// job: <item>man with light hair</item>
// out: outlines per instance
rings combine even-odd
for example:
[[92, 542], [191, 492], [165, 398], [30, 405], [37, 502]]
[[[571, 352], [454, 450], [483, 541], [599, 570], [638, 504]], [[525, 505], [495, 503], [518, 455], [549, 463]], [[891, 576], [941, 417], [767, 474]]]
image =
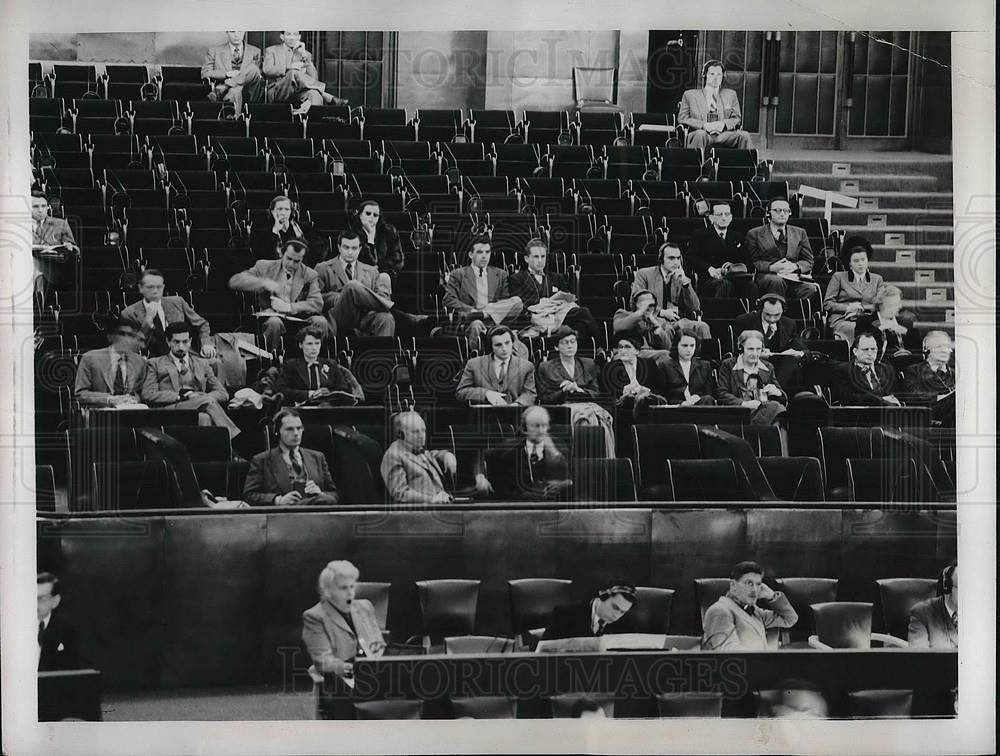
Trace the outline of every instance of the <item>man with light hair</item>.
[[243, 101], [255, 102], [263, 99], [263, 91], [264, 83], [261, 72], [262, 57], [260, 48], [245, 42], [245, 31], [233, 30], [226, 31], [227, 43], [207, 49], [201, 71], [201, 77], [212, 82], [212, 91], [207, 95], [210, 101], [232, 102], [237, 113], [241, 112]]
[[903, 372], [903, 391], [907, 404], [917, 404], [931, 407], [933, 419], [944, 425], [953, 426], [955, 422], [955, 409], [954, 396], [956, 381], [955, 369], [950, 365], [953, 351], [952, 339], [947, 332], [940, 330], [932, 330], [923, 338], [922, 347], [925, 358], [923, 362], [907, 367]]
[[365, 599], [355, 599], [360, 572], [356, 566], [345, 560], [335, 560], [328, 563], [319, 575], [318, 586], [320, 601], [304, 612], [302, 636], [313, 662], [310, 673], [317, 681], [321, 675], [323, 680], [319, 693], [319, 715], [321, 719], [354, 719], [354, 709], [350, 702], [350, 694], [353, 676], [353, 662], [358, 657], [380, 657], [386, 648], [372, 602]]
[[452, 496], [447, 489], [447, 478], [457, 473], [457, 459], [451, 451], [426, 449], [427, 435], [425, 422], [419, 413], [411, 411], [397, 414], [393, 419], [394, 440], [386, 450], [380, 468], [385, 487], [393, 503], [441, 504], [451, 502]]
[[521, 416], [521, 436], [512, 443], [489, 451], [486, 455], [486, 481], [477, 479], [477, 487], [489, 488], [495, 492], [498, 498], [506, 500], [565, 500], [570, 496], [572, 484], [568, 463], [569, 455], [568, 450], [557, 445], [550, 434], [550, 415], [544, 407], [532, 406], [524, 410]]

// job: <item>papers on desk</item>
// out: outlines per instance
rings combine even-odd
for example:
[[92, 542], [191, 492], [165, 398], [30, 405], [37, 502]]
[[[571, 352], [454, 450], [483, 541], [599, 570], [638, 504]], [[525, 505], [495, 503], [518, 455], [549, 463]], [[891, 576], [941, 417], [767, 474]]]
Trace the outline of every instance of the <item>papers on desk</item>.
[[307, 322], [306, 319], [297, 317], [286, 313], [280, 313], [270, 309], [266, 309], [253, 313], [254, 317], [262, 318], [267, 317], [280, 317], [290, 322]]
[[595, 652], [600, 651], [600, 638], [596, 637], [578, 637], [574, 638], [570, 638], [547, 640], [540, 640], [536, 649], [536, 653], [562, 653], [585, 652]]
[[57, 245], [32, 245], [32, 254], [37, 257], [50, 259], [65, 260], [72, 250], [64, 244]]
[[636, 650], [662, 650], [666, 648], [667, 638], [665, 634], [638, 633], [623, 633], [619, 634], [607, 634], [599, 637], [601, 651]]
[[133, 403], [122, 403], [104, 408], [100, 409], [121, 410], [126, 409], [130, 410], [141, 409], [149, 409], [148, 405], [138, 402]]

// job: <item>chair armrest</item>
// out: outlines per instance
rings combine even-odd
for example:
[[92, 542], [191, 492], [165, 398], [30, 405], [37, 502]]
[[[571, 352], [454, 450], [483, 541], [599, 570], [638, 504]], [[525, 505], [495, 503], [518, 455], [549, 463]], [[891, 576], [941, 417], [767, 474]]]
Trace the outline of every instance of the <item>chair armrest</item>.
[[307, 671], [310, 677], [314, 683], [321, 684], [324, 682], [324, 676], [316, 669], [315, 665], [310, 665]]
[[819, 650], [832, 650], [832, 647], [824, 643], [819, 640], [817, 635], [810, 635], [808, 639], [808, 643], [809, 647]]
[[908, 648], [908, 641], [902, 639], [889, 634], [872, 632], [871, 635], [871, 640], [881, 642], [885, 646], [889, 646], [899, 648]]

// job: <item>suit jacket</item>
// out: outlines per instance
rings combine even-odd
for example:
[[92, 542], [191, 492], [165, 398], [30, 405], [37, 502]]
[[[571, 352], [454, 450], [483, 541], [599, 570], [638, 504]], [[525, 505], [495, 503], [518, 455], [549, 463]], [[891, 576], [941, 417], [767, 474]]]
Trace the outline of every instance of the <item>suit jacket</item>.
[[[747, 233], [745, 243], [749, 254], [758, 273], [770, 273], [770, 265], [780, 259], [775, 239], [768, 224], [750, 229]], [[797, 264], [800, 273], [811, 273], [814, 259], [807, 233], [804, 229], [787, 223], [785, 227], [787, 252], [785, 258]]]
[[[228, 72], [233, 70], [232, 51], [231, 45], [227, 43], [214, 47], [208, 48], [204, 60], [201, 70], [201, 77], [216, 81], [221, 81], [228, 78]], [[262, 60], [260, 48], [243, 42], [243, 55], [237, 76], [233, 78], [236, 84], [242, 85], [248, 76], [255, 68], [259, 70]]]
[[547, 483], [569, 480], [568, 451], [552, 441], [558, 454], [553, 454], [549, 451], [544, 451], [542, 461], [531, 466], [525, 447], [526, 443], [525, 438], [519, 436], [517, 440], [486, 452], [487, 476], [499, 498], [507, 500], [531, 500], [548, 499], [544, 492]]
[[334, 671], [335, 660], [352, 661], [357, 657], [359, 644], [366, 656], [372, 655], [369, 649], [373, 641], [383, 641], [373, 604], [367, 599], [354, 599], [351, 604], [350, 613], [354, 631], [338, 610], [324, 600], [307, 609], [303, 614], [302, 637], [318, 673], [328, 674]]
[[[805, 350], [805, 345], [799, 334], [797, 326], [793, 319], [782, 316], [778, 323], [774, 336], [769, 339], [765, 337], [765, 347], [773, 353], [783, 352], [787, 349]], [[755, 311], [739, 316], [733, 323], [734, 337], [738, 337], [744, 330], [755, 330], [765, 333], [760, 311]]]
[[675, 305], [678, 309], [681, 318], [693, 318], [700, 310], [700, 300], [692, 285], [684, 286], [675, 277], [671, 277], [667, 295], [668, 301], [664, 302], [664, 288], [666, 283], [660, 265], [638, 269], [635, 273], [632, 288], [632, 293], [642, 290], [650, 290], [656, 298], [657, 307], [663, 309], [669, 304]]
[[[293, 358], [284, 361], [275, 390], [284, 396], [285, 404], [304, 402], [308, 400], [310, 382], [307, 364], [304, 358]], [[364, 392], [358, 381], [348, 369], [340, 365], [334, 360], [320, 357], [317, 361], [320, 365], [320, 387], [336, 391], [342, 391], [353, 395], [360, 401], [364, 401]]]
[[[244, 484], [242, 499], [252, 506], [272, 506], [276, 496], [285, 494], [293, 490], [288, 467], [282, 457], [280, 446], [269, 451], [260, 453], [254, 456]], [[325, 494], [333, 498], [333, 503], [337, 503], [339, 496], [337, 488], [331, 476], [325, 456], [320, 452], [299, 446], [302, 457], [303, 465], [308, 479], [316, 482]], [[304, 496], [301, 503], [308, 504], [315, 497]]]
[[[477, 295], [476, 280], [477, 273], [471, 264], [452, 271], [448, 274], [443, 301], [445, 307], [463, 314], [477, 310], [476, 299]], [[487, 266], [488, 302], [493, 302], [510, 297], [508, 273], [498, 268]]]
[[376, 226], [374, 243], [370, 243], [366, 232], [359, 223], [354, 223], [350, 226], [358, 233], [361, 239], [361, 251], [359, 259], [369, 265], [376, 266], [379, 270], [392, 276], [396, 275], [404, 268], [405, 262], [398, 231], [395, 227], [390, 224], [380, 221]]
[[[638, 357], [636, 367], [636, 379], [639, 384], [647, 388], [653, 393], [665, 397], [667, 392], [667, 386], [664, 374], [655, 361], [647, 358]], [[605, 390], [616, 399], [621, 397], [623, 389], [630, 383], [630, 379], [622, 361], [615, 359], [607, 363], [602, 375]]]
[[[745, 370], [742, 363], [741, 354], [727, 359], [722, 362], [719, 371], [716, 398], [720, 404], [737, 406], [748, 400], [756, 399], [747, 386]], [[759, 363], [758, 378], [759, 388], [770, 383], [781, 389], [774, 367], [768, 362], [762, 359]], [[782, 402], [787, 401], [787, 397], [783, 394], [779, 397], [769, 397], [770, 400]]]
[[316, 271], [318, 277], [324, 305], [324, 309], [329, 309], [335, 305], [340, 296], [343, 289], [350, 280], [355, 280], [370, 289], [384, 299], [387, 307], [392, 308], [392, 290], [390, 277], [373, 266], [357, 261], [353, 265], [353, 279], [348, 279], [346, 275], [346, 265], [339, 255], [318, 265]]
[[[283, 43], [266, 47], [264, 54], [262, 72], [267, 79], [268, 101], [272, 100], [271, 91], [280, 79], [285, 76], [293, 62], [301, 61], [302, 57], [298, 49], [293, 50]], [[302, 72], [314, 79], [318, 78], [315, 63], [311, 60], [304, 68]]]
[[50, 615], [50, 620], [42, 635], [38, 664], [38, 671], [72, 670], [79, 667], [76, 636], [74, 628], [54, 615]]
[[850, 271], [837, 271], [831, 278], [826, 291], [823, 304], [824, 308], [829, 315], [828, 325], [832, 326], [845, 319], [849, 304], [859, 302], [863, 304], [868, 312], [872, 312], [875, 306], [874, 302], [876, 294], [883, 281], [883, 277], [876, 273], [869, 272], [867, 281], [852, 281]]
[[838, 364], [834, 367], [831, 380], [832, 398], [847, 406], [883, 406], [882, 398], [893, 393], [896, 379], [896, 369], [889, 364], [880, 362], [874, 364], [876, 375], [876, 384], [873, 390], [854, 360], [850, 362]]
[[280, 258], [279, 247], [290, 240], [297, 239], [307, 244], [308, 250], [303, 260], [303, 264], [314, 269], [327, 258], [329, 251], [328, 238], [306, 221], [294, 220], [290, 223], [288, 229], [280, 234], [275, 234], [273, 230], [273, 220], [255, 223], [251, 228], [249, 243], [254, 258], [258, 260], [274, 260]]
[[71, 228], [65, 219], [49, 216], [42, 220], [40, 229], [36, 229], [32, 220], [32, 246], [54, 246], [62, 244], [77, 246]]
[[536, 389], [534, 365], [530, 361], [511, 355], [504, 388], [499, 385], [494, 368], [492, 354], [468, 359], [456, 389], [456, 399], [467, 402], [480, 403], [486, 402], [486, 391], [495, 391], [505, 394], [509, 400], [523, 406], [529, 406], [536, 403]]
[[[568, 401], [582, 401], [591, 400], [600, 393], [596, 365], [594, 360], [579, 356], [575, 358], [575, 372], [572, 378], [566, 373], [558, 354], [545, 361], [538, 367], [537, 378], [538, 399], [541, 404], [558, 404]], [[573, 380], [586, 393], [566, 392], [558, 387], [564, 380]]]
[[430, 503], [433, 497], [446, 489], [446, 473], [444, 467], [444, 460], [447, 452], [443, 450], [427, 450], [424, 455], [416, 455], [398, 440], [389, 445], [381, 462], [380, 470], [387, 493], [393, 503]]
[[748, 614], [739, 604], [728, 596], [721, 596], [706, 612], [703, 623], [704, 627], [701, 650], [722, 651], [741, 651], [768, 650], [766, 631], [770, 627], [785, 628], [793, 627], [798, 620], [797, 613], [783, 593], [775, 591], [775, 595], [768, 608], [756, 607], [753, 615]]
[[[163, 406], [179, 402], [180, 376], [170, 354], [148, 360], [141, 394], [143, 401], [151, 406]], [[220, 405], [226, 404], [229, 400], [228, 392], [216, 376], [208, 360], [189, 353], [188, 357], [189, 369], [198, 390], [207, 394]]]
[[[678, 122], [693, 129], [703, 129], [709, 114], [709, 104], [703, 88], [685, 90], [678, 109]], [[719, 96], [722, 106], [722, 111], [719, 116], [725, 123], [725, 130], [730, 131], [738, 129], [742, 121], [742, 114], [736, 92], [730, 89], [719, 88]]]
[[[293, 275], [291, 293], [291, 309], [288, 314], [295, 316], [305, 316], [321, 314], [323, 306], [323, 300], [316, 271], [304, 265], [300, 265]], [[283, 281], [285, 276], [280, 259], [258, 260], [252, 268], [234, 275], [230, 278], [229, 286], [233, 289], [258, 293], [258, 307], [270, 309], [270, 292], [260, 287], [260, 280]]]
[[556, 291], [570, 292], [570, 288], [566, 277], [559, 274], [546, 271], [540, 285], [532, 274], [525, 268], [510, 276], [508, 281], [510, 296], [519, 296], [525, 309], [536, 304], [544, 297], [550, 297]]
[[702, 282], [711, 276], [708, 271], [709, 267], [721, 268], [726, 262], [746, 264], [748, 271], [752, 270], [752, 263], [741, 236], [731, 228], [727, 230], [724, 242], [713, 226], [698, 229], [692, 233], [687, 249], [686, 261], [690, 268], [697, 273]]
[[542, 640], [552, 640], [582, 637], [591, 637], [595, 635], [592, 628], [592, 609], [593, 599], [588, 600], [570, 602], [556, 605], [553, 609], [546, 625]]
[[949, 365], [941, 372], [932, 371], [927, 361], [909, 366], [903, 371], [903, 392], [916, 400], [932, 404], [937, 401], [938, 396], [949, 393], [955, 389], [956, 376], [954, 371]]
[[664, 365], [666, 388], [665, 398], [673, 404], [685, 401], [684, 390], [686, 386], [692, 395], [707, 396], [714, 397], [716, 392], [715, 380], [711, 363], [705, 360], [693, 358], [690, 373], [690, 380], [685, 379], [679, 360], [672, 358]]
[[[210, 339], [211, 333], [210, 324], [187, 303], [181, 296], [164, 296], [161, 300], [161, 304], [166, 321], [164, 328], [172, 323], [179, 322], [186, 322], [193, 328], [198, 329], [200, 342], [203, 346]], [[139, 323], [142, 331], [146, 338], [147, 346], [155, 342], [163, 342], [162, 338], [156, 338], [156, 330], [146, 322], [146, 305], [145, 300], [141, 299], [122, 310], [122, 317], [131, 318]]]
[[[108, 398], [112, 396], [115, 379], [110, 347], [88, 351], [81, 357], [77, 370], [74, 389], [75, 397], [81, 404], [89, 406], [103, 406], [108, 404]], [[146, 359], [137, 353], [126, 352], [127, 376], [126, 393], [140, 396], [146, 367]]]
[[938, 596], [918, 603], [912, 607], [910, 614], [907, 640], [911, 648], [958, 648], [958, 629], [947, 608], [944, 596]]

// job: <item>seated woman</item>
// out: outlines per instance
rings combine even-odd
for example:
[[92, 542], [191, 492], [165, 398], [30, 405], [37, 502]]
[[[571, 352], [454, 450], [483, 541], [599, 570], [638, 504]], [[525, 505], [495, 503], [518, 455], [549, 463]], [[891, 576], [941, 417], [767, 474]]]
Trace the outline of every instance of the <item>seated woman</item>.
[[875, 311], [875, 297], [884, 280], [881, 276], [868, 270], [873, 248], [867, 240], [856, 236], [847, 238], [843, 244], [840, 257], [844, 270], [834, 273], [828, 285], [824, 301], [824, 309], [828, 314], [828, 323], [836, 338], [848, 341], [853, 340], [858, 319]]
[[601, 382], [605, 394], [610, 396], [615, 405], [615, 423], [617, 443], [617, 456], [628, 456], [631, 450], [631, 425], [648, 422], [648, 407], [666, 404], [666, 384], [662, 370], [653, 358], [638, 357], [643, 345], [639, 337], [619, 335], [613, 341], [613, 359], [604, 366], [601, 375]]
[[666, 386], [666, 399], [671, 404], [679, 404], [683, 406], [702, 405], [715, 405], [716, 401], [714, 396], [716, 388], [712, 365], [709, 361], [696, 358], [699, 342], [694, 332], [683, 328], [672, 346], [670, 360], [664, 367]]
[[872, 332], [879, 343], [879, 360], [887, 360], [891, 361], [895, 358], [907, 358], [921, 352], [922, 334], [913, 326], [914, 318], [912, 313], [902, 311], [902, 292], [899, 287], [889, 284], [881, 284], [875, 296], [875, 313], [860, 317], [857, 322], [856, 333]]
[[382, 220], [379, 203], [371, 199], [365, 199], [360, 204], [356, 218], [351, 225], [352, 229], [358, 232], [362, 243], [362, 251], [359, 259], [364, 263], [378, 267], [379, 271], [386, 273], [394, 279], [404, 266], [404, 258], [398, 232], [395, 227]]
[[597, 369], [592, 359], [577, 356], [578, 340], [576, 331], [566, 326], [561, 326], [553, 332], [557, 347], [558, 353], [538, 366], [536, 384], [540, 404], [564, 404], [571, 408], [571, 424], [576, 425], [595, 425], [604, 429], [606, 448], [609, 456], [615, 450], [611, 414], [592, 400], [600, 394]]
[[761, 358], [764, 340], [763, 334], [755, 330], [745, 330], [737, 338], [738, 354], [723, 361], [720, 367], [716, 395], [718, 402], [723, 405], [748, 407], [752, 410], [751, 423], [765, 425], [775, 424], [779, 416], [785, 412], [787, 397], [778, 382], [773, 366]]

